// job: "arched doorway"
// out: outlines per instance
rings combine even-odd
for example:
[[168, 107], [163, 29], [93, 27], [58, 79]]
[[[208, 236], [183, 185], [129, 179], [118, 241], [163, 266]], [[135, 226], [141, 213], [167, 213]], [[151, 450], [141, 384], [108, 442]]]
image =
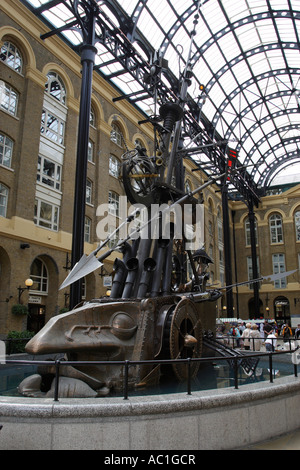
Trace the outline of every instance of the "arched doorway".
[[31, 288], [28, 302], [28, 306], [29, 312], [27, 322], [27, 330], [36, 333], [44, 326], [45, 322], [45, 313], [46, 309], [44, 303], [45, 303], [45, 299], [48, 294], [48, 289], [49, 279], [48, 270], [46, 264], [42, 258], [36, 257], [31, 265], [30, 276], [33, 281], [33, 284]]
[[278, 326], [278, 328], [281, 328], [282, 324], [287, 323], [291, 324], [290, 323], [291, 318], [290, 317], [290, 305], [289, 301], [286, 297], [282, 296], [278, 296], [280, 297], [275, 298], [274, 302], [275, 320]]
[[36, 333], [44, 326], [47, 320], [46, 316], [50, 317], [54, 315], [57, 310], [58, 272], [56, 263], [49, 255], [40, 255], [33, 260], [30, 270], [30, 276], [33, 282], [33, 284], [29, 292], [28, 308], [29, 312], [27, 324], [27, 329]]

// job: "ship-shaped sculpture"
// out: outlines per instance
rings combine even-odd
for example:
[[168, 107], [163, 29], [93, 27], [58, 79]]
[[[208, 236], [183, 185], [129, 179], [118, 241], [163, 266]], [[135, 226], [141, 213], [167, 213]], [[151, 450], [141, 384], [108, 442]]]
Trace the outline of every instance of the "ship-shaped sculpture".
[[[175, 141], [183, 114], [182, 108], [176, 103], [169, 103], [161, 106], [161, 139], [159, 157], [152, 158], [147, 156], [144, 149], [136, 149], [124, 155], [123, 172], [124, 189], [131, 204], [141, 204], [150, 211], [146, 222], [102, 255], [96, 256], [104, 244], [88, 256], [84, 256], [63, 283], [62, 288], [101, 266], [101, 262], [114, 251], [119, 254], [114, 263], [114, 276], [110, 296], [85, 302], [69, 312], [54, 317], [27, 343], [26, 352], [33, 354], [65, 353], [67, 359], [73, 361], [108, 361], [106, 365], [84, 365], [67, 369], [63, 374], [81, 379], [93, 389], [122, 389], [124, 380], [124, 366], [112, 364], [117, 361], [144, 361], [156, 359], [171, 359], [201, 357], [204, 331], [215, 329], [216, 300], [221, 296], [220, 291], [207, 290], [206, 284], [209, 276], [205, 269], [212, 261], [203, 249], [193, 250], [187, 249], [185, 222], [179, 224], [182, 231], [181, 238], [176, 233], [176, 221], [170, 217], [166, 218], [176, 205], [178, 212], [189, 213], [191, 222], [196, 223], [198, 200], [195, 196], [206, 186], [213, 183], [215, 179], [210, 180], [191, 193], [184, 193], [182, 158], [176, 158]], [[129, 368], [129, 386], [158, 383], [161, 373], [160, 365], [142, 364]], [[176, 363], [171, 367], [178, 380], [185, 380], [187, 376], [186, 364]], [[150, 208], [154, 203], [164, 208], [151, 216]], [[187, 259], [193, 272], [191, 281], [187, 283]], [[198, 373], [199, 363], [192, 362], [191, 371], [192, 377]], [[169, 152], [172, 137], [174, 146]], [[172, 184], [173, 180], [180, 182], [176, 186]], [[172, 164], [172, 149], [175, 153]]]
[[[155, 147], [153, 156], [149, 156], [143, 148], [130, 149], [123, 155], [122, 180], [128, 201], [146, 209], [145, 221], [103, 254], [99, 254], [116, 233], [120, 232], [121, 226], [92, 253], [88, 256], [84, 255], [74, 267], [61, 287], [65, 287], [100, 267], [103, 260], [113, 253], [117, 253], [114, 265], [114, 275], [110, 297], [95, 299], [78, 306], [66, 313], [54, 317], [26, 344], [26, 351], [31, 354], [43, 354], [64, 353], [67, 359], [73, 361], [74, 366], [61, 368], [61, 375], [83, 382], [94, 390], [122, 389], [124, 369], [121, 361], [151, 361], [157, 359], [199, 358], [202, 354], [204, 332], [215, 329], [216, 301], [221, 295], [220, 290], [207, 290], [208, 274], [205, 269], [212, 261], [201, 246], [190, 246], [186, 230], [187, 224], [196, 226], [196, 231], [202, 228], [197, 224], [200, 204], [198, 196], [205, 187], [226, 176], [217, 174], [191, 193], [185, 193], [183, 159], [184, 123], [185, 105], [188, 99], [187, 89], [191, 83], [192, 71], [191, 63], [193, 39], [191, 34], [191, 45], [185, 69], [180, 80], [180, 89], [174, 99], [160, 104], [159, 114], [151, 119], [155, 130]], [[136, 386], [158, 383], [161, 373], [161, 367], [148, 362], [129, 367], [129, 385]], [[186, 380], [188, 368], [181, 362], [177, 362], [170, 367], [177, 380]], [[196, 376], [199, 366], [198, 362], [192, 360], [190, 369], [191, 377]], [[34, 387], [27, 383], [19, 387], [22, 393], [29, 395]], [[83, 361], [106, 361], [105, 365], [79, 365]], [[135, 219], [140, 210], [136, 210], [124, 223], [128, 223]], [[193, 272], [189, 283], [187, 277], [187, 264]], [[157, 83], [157, 77], [148, 76], [145, 80]], [[153, 216], [152, 205], [158, 205], [159, 209]], [[176, 205], [176, 219], [173, 211]]]

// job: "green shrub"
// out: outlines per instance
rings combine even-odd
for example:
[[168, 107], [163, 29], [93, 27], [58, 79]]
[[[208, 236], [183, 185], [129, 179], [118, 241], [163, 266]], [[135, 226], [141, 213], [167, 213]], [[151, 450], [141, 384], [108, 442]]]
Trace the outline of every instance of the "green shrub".
[[35, 335], [35, 333], [30, 331], [24, 330], [26, 331], [18, 331], [12, 330], [8, 332], [7, 337], [7, 354], [21, 353], [25, 352], [25, 346], [28, 341]]
[[12, 306], [12, 314], [19, 315], [28, 315], [29, 312], [28, 309], [27, 305], [20, 304], [16, 304]]

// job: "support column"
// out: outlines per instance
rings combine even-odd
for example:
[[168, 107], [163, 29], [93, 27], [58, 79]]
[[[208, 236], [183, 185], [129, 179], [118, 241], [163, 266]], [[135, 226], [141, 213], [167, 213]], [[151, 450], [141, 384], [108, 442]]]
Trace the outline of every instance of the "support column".
[[[249, 207], [248, 217], [249, 221], [250, 233], [251, 245], [252, 267], [253, 279], [257, 279], [259, 276], [257, 262], [256, 242], [255, 231], [255, 216], [253, 208], [253, 202], [249, 201], [248, 207]], [[255, 314], [258, 315], [260, 311], [259, 298], [259, 282], [254, 282], [253, 285], [254, 302], [255, 310]]]
[[[77, 153], [76, 166], [73, 226], [72, 251], [71, 263], [72, 269], [83, 255], [84, 251], [85, 214], [87, 167], [88, 157], [89, 130], [92, 87], [92, 79], [93, 69], [95, 62], [95, 57], [97, 50], [94, 45], [95, 43], [95, 25], [96, 11], [91, 7], [90, 15], [85, 36], [85, 42], [81, 49], [82, 77], [79, 120], [78, 129]], [[82, 291], [82, 279], [70, 285], [70, 309], [72, 309], [81, 301]]]
[[[222, 201], [223, 223], [224, 249], [225, 267], [225, 277], [226, 285], [232, 285], [232, 271], [231, 256], [230, 233], [229, 219], [228, 202], [228, 187], [225, 182], [222, 189]], [[232, 288], [226, 289], [226, 295], [227, 317], [233, 317], [233, 295]]]

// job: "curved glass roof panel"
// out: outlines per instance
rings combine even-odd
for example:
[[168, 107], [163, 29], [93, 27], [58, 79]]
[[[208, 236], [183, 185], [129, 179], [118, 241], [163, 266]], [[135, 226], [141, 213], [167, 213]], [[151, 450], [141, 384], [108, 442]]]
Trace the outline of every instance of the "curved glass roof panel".
[[[213, 133], [238, 151], [239, 162], [247, 167], [247, 171], [258, 185], [269, 186], [277, 182], [300, 177], [300, 0], [184, 0], [97, 0], [100, 15], [108, 17], [113, 30], [124, 40], [156, 52], [168, 62], [168, 68], [178, 80], [186, 66], [191, 46], [191, 64], [193, 68], [193, 77], [188, 91], [190, 98], [198, 105], [200, 118], [210, 121]], [[136, 77], [113, 52], [109, 51], [106, 44], [99, 44], [97, 60], [98, 70], [127, 95], [139, 91], [133, 102], [145, 112], [153, 113], [154, 105], [152, 98], [142, 94], [142, 83], [136, 83]], [[22, 0], [39, 15], [46, 19], [57, 28], [75, 19], [70, 8], [73, 0]], [[80, 41], [78, 32], [69, 30], [62, 32], [75, 47]], [[201, 153], [192, 157], [199, 164], [207, 162], [207, 155]]]

